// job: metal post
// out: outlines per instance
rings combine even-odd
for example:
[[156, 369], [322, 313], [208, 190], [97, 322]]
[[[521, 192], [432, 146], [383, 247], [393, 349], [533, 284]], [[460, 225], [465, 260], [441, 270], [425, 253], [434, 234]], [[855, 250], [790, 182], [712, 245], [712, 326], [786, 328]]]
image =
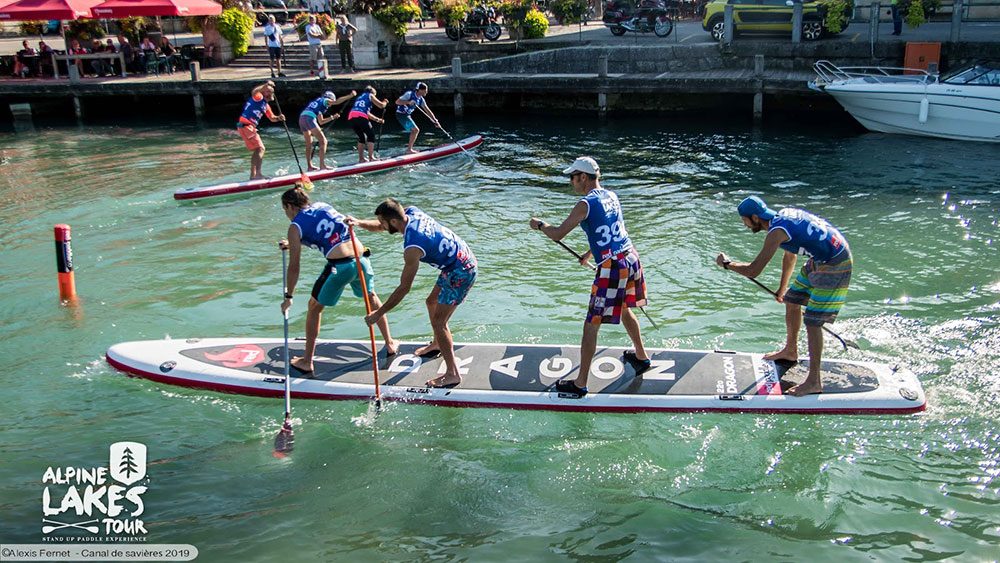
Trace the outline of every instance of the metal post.
[[964, 0], [954, 0], [952, 17], [951, 21], [950, 40], [952, 42], [956, 42], [960, 41], [961, 28], [964, 6]]
[[803, 19], [803, 6], [801, 1], [793, 1], [792, 30], [791, 43], [796, 44], [801, 42]]
[[[82, 121], [83, 117], [82, 102], [79, 96], [74, 95], [72, 99], [74, 108], [75, 115], [78, 121]], [[75, 68], [75, 66], [71, 66], [71, 68]]]
[[608, 54], [603, 54], [598, 57], [598, 62], [597, 66], [598, 70], [598, 78], [606, 78], [608, 75]]
[[454, 78], [462, 78], [462, 62], [460, 57], [454, 57], [452, 60], [452, 74]]
[[756, 54], [754, 58], [754, 68], [755, 84], [757, 91], [754, 96], [753, 105], [753, 119], [755, 124], [759, 124], [762, 122], [763, 108], [763, 83], [764, 61], [764, 55], [760, 54]]
[[600, 118], [606, 117], [607, 111], [607, 97], [606, 93], [598, 93], [598, 114]]
[[71, 84], [80, 84], [80, 75], [79, 70], [76, 65], [71, 62], [73, 61], [67, 61], [67, 69], [69, 80]]
[[733, 42], [734, 34], [734, 27], [733, 4], [727, 4], [724, 9], [724, 35], [722, 43], [728, 46]]
[[454, 112], [456, 117], [460, 117], [464, 115], [464, 102], [462, 93], [456, 92], [454, 95]]
[[758, 78], [762, 78], [764, 70], [764, 54], [756, 54], [754, 58], [754, 75]]
[[193, 100], [196, 118], [200, 122], [204, 117], [205, 110], [204, 101], [201, 93], [193, 95]]
[[192, 61], [189, 66], [190, 67], [191, 79], [192, 82], [198, 82], [200, 79], [200, 63], [197, 61]]
[[871, 57], [874, 58], [874, 53], [875, 45], [878, 41], [879, 26], [880, 20], [880, 15], [881, 5], [877, 0], [870, 4], [869, 32], [870, 50]]

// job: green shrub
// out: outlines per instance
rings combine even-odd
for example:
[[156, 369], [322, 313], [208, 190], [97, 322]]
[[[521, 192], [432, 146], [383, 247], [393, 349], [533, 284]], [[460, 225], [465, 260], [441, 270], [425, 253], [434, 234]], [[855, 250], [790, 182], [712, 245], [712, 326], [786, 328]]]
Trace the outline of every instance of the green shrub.
[[193, 16], [185, 18], [188, 27], [192, 33], [198, 34], [203, 32], [206, 16]]
[[923, 2], [911, 1], [906, 8], [905, 15], [905, 20], [908, 25], [913, 28], [917, 28], [924, 23], [926, 23], [925, 12]]
[[142, 36], [146, 30], [148, 22], [145, 17], [129, 17], [117, 20], [118, 25], [121, 32], [134, 45], [138, 45], [141, 40]]
[[101, 24], [100, 20], [87, 19], [68, 21], [67, 35], [75, 38], [83, 42], [90, 42], [94, 39], [99, 39], [105, 37], [105, 32]]
[[547, 18], [543, 13], [536, 9], [530, 9], [526, 16], [523, 25], [525, 39], [535, 39], [545, 37], [549, 26]]
[[824, 5], [825, 13], [824, 26], [827, 31], [834, 34], [839, 33], [844, 29], [847, 23], [851, 8], [851, 4], [846, 0], [831, 0]]
[[587, 0], [555, 0], [549, 3], [549, 8], [552, 13], [561, 24], [570, 24], [582, 22], [589, 8]]
[[391, 6], [377, 10], [372, 14], [374, 18], [389, 26], [397, 37], [404, 37], [407, 31], [407, 23], [421, 17], [421, 9], [411, 0], [402, 0]]
[[465, 19], [470, 10], [468, 3], [464, 0], [437, 0], [432, 5], [436, 18], [444, 21], [450, 25], [456, 26]]
[[353, 0], [350, 4], [351, 12], [358, 14], [372, 14], [377, 11], [393, 6], [393, 0]]
[[22, 35], [41, 35], [47, 25], [47, 21], [39, 21], [27, 20], [19, 23], [19, 30]]
[[500, 4], [497, 10], [503, 18], [504, 24], [508, 29], [517, 29], [523, 26], [524, 20], [528, 12], [533, 6], [532, 0], [503, 0]]
[[[317, 17], [317, 24], [328, 37], [335, 32], [336, 22], [327, 14], [315, 14]], [[295, 29], [301, 41], [305, 39], [305, 28], [308, 24], [310, 14], [305, 12], [299, 12], [294, 18]]]
[[247, 53], [255, 21], [253, 17], [246, 12], [236, 8], [230, 8], [225, 10], [218, 16], [217, 27], [221, 36], [231, 42], [233, 55], [237, 57], [243, 56]]

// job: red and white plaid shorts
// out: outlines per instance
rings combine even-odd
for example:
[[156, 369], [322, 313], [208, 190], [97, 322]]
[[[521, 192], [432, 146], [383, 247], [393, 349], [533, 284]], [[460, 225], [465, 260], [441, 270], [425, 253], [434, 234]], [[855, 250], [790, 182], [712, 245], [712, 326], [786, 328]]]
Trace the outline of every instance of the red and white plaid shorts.
[[632, 308], [646, 306], [646, 285], [643, 271], [637, 252], [633, 249], [613, 256], [599, 264], [593, 285], [586, 322], [596, 324], [606, 323], [620, 324], [623, 305]]

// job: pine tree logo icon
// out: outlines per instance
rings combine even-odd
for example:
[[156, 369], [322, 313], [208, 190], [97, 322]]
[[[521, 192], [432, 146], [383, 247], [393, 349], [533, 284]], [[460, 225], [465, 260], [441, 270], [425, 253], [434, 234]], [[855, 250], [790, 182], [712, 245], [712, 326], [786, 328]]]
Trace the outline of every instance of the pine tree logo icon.
[[128, 486], [146, 477], [146, 468], [147, 450], [145, 445], [137, 442], [117, 442], [110, 446], [109, 472], [112, 478], [122, 484]]

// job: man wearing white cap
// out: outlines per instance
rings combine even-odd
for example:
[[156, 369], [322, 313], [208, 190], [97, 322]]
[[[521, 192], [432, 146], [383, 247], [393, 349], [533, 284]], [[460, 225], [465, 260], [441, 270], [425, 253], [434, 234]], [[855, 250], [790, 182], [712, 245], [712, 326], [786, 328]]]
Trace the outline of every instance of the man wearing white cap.
[[[327, 148], [327, 140], [321, 126], [339, 118], [340, 114], [336, 113], [329, 117], [324, 114], [331, 106], [347, 101], [355, 96], [356, 92], [352, 90], [349, 94], [337, 98], [332, 91], [327, 91], [320, 97], [309, 103], [301, 113], [299, 119], [299, 126], [305, 140], [306, 148], [306, 159], [309, 171], [327, 168], [325, 161], [325, 156]], [[319, 168], [312, 165], [313, 150], [313, 139], [314, 135], [319, 144]]]
[[[754, 233], [765, 231], [766, 236], [763, 247], [752, 263], [733, 262], [723, 252], [718, 255], [716, 261], [722, 267], [753, 279], [758, 277], [780, 247], [783, 251], [781, 282], [776, 293], [776, 300], [786, 305], [786, 344], [781, 350], [764, 356], [767, 360], [798, 361], [798, 336], [803, 320], [806, 326], [810, 360], [807, 378], [800, 384], [788, 389], [787, 393], [796, 397], [823, 392], [820, 369], [823, 345], [822, 325], [834, 321], [846, 299], [852, 272], [853, 258], [847, 241], [840, 231], [825, 220], [801, 209], [787, 208], [774, 212], [759, 196], [746, 197], [738, 206], [737, 210], [745, 226]], [[807, 256], [808, 260], [793, 282], [791, 278], [799, 255]], [[807, 307], [803, 317], [802, 306]]]
[[579, 225], [587, 235], [590, 249], [580, 258], [581, 265], [587, 264], [592, 255], [598, 265], [593, 285], [581, 343], [580, 369], [575, 381], [561, 380], [556, 383], [557, 391], [572, 398], [581, 398], [587, 394], [588, 377], [596, 350], [598, 332], [602, 323], [623, 324], [635, 348], [623, 354], [623, 359], [632, 366], [637, 377], [650, 368], [650, 360], [644, 349], [638, 319], [630, 309], [646, 305], [646, 289], [643, 270], [637, 253], [628, 235], [617, 194], [599, 185], [600, 169], [595, 160], [589, 157], [579, 157], [565, 170], [575, 191], [582, 196], [565, 221], [559, 226], [550, 225], [536, 218], [530, 218], [530, 227], [541, 231], [552, 240], [560, 241]]

